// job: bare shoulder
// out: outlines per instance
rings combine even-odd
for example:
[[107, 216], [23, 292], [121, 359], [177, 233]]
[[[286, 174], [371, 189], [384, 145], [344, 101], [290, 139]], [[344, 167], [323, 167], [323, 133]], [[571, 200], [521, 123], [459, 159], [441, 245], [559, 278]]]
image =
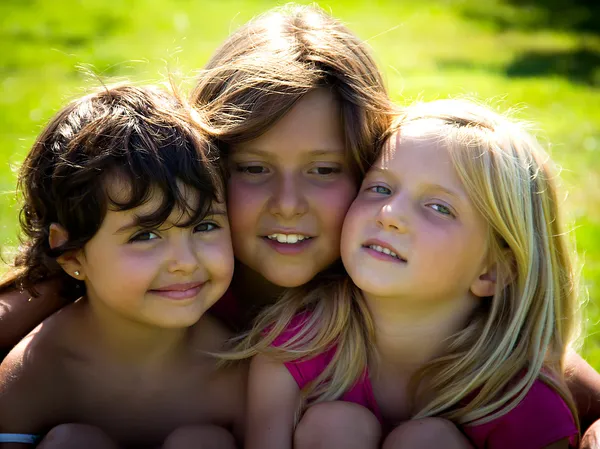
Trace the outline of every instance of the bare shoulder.
[[52, 354], [52, 343], [43, 337], [42, 328], [36, 328], [12, 350], [0, 365], [0, 432], [17, 433], [36, 433], [46, 428], [46, 423], [52, 416], [53, 412], [52, 407], [58, 398], [56, 394], [60, 387], [57, 377], [57, 364], [53, 363]]
[[47, 429], [55, 420], [59, 419], [68, 400], [63, 393], [67, 388], [69, 380], [65, 373], [65, 361], [69, 353], [69, 335], [73, 333], [71, 324], [76, 320], [76, 307], [73, 303], [46, 319], [32, 331], [14, 347], [0, 365], [0, 432], [19, 433], [36, 433]]

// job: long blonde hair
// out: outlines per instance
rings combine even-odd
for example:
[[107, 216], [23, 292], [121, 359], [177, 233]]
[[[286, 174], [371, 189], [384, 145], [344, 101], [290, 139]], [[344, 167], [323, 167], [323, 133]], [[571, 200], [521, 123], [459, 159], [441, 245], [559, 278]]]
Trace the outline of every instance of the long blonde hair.
[[[483, 302], [466, 327], [448, 340], [446, 352], [428, 363], [413, 377], [414, 391], [428, 390], [432, 399], [419, 410], [414, 410], [413, 417], [441, 416], [460, 424], [493, 420], [512, 409], [525, 396], [536, 379], [542, 379], [562, 395], [577, 420], [574, 402], [563, 382], [564, 358], [567, 346], [574, 339], [577, 329], [577, 275], [561, 218], [556, 182], [558, 174], [552, 162], [536, 140], [519, 125], [485, 107], [464, 100], [442, 100], [408, 107], [388, 133], [388, 137], [401, 133], [403, 127], [419, 122], [425, 131], [436, 136], [450, 151], [454, 166], [473, 203], [489, 225], [489, 257], [498, 264], [500, 280], [494, 296]], [[373, 323], [362, 295], [350, 280], [338, 274], [315, 280], [303, 288], [290, 291], [275, 305], [263, 313], [237, 350], [236, 358], [264, 353], [283, 361], [312, 357], [326, 349], [336, 347], [335, 358], [325, 372], [303, 391], [304, 397], [313, 402], [338, 398], [364, 374], [368, 361], [376, 357]], [[308, 309], [303, 329], [296, 338], [277, 348], [270, 345], [291, 324], [293, 315]]]
[[465, 100], [441, 100], [433, 102], [417, 104], [407, 109], [399, 120], [401, 140], [402, 127], [417, 122], [427, 123], [424, 129], [434, 134], [449, 151], [454, 167], [472, 202], [489, 225], [489, 258], [497, 263], [500, 278], [494, 295], [473, 318], [467, 327], [451, 338], [446, 355], [431, 361], [421, 371], [416, 379], [426, 380], [428, 386], [435, 394], [430, 403], [417, 413], [416, 417], [443, 416], [461, 423], [476, 421], [483, 423], [494, 419], [516, 406], [527, 393], [535, 380], [540, 378], [558, 391], [570, 407], [576, 421], [577, 417], [573, 400], [563, 381], [564, 359], [568, 346], [574, 339], [578, 331], [577, 308], [578, 279], [559, 204], [556, 167], [536, 139], [526, 131], [525, 127], [490, 109]]
[[231, 35], [216, 52], [201, 74], [191, 97], [191, 103], [202, 113], [208, 125], [208, 131], [218, 140], [223, 157], [227, 157], [230, 146], [251, 140], [263, 134], [288, 112], [306, 93], [318, 88], [329, 88], [338, 98], [350, 164], [357, 178], [364, 174], [377, 157], [381, 137], [392, 121], [392, 105], [388, 98], [383, 80], [367, 46], [340, 22], [318, 7], [289, 4], [271, 10], [249, 22]]

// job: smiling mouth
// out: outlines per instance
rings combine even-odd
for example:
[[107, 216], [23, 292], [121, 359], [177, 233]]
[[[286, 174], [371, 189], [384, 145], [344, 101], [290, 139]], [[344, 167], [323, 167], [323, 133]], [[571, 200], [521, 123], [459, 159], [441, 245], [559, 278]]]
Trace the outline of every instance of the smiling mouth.
[[368, 248], [380, 253], [383, 254], [390, 256], [390, 257], [403, 262], [407, 262], [407, 260], [403, 258], [398, 255], [393, 251], [387, 248], [374, 244], [371, 244], [367, 245], [363, 245], [363, 248]]
[[161, 296], [167, 298], [177, 300], [191, 299], [196, 297], [199, 293], [202, 288], [205, 284], [205, 282], [201, 282], [199, 283], [175, 284], [157, 289], [155, 289], [148, 291], [152, 294]]
[[266, 236], [266, 238], [273, 241], [277, 241], [278, 243], [291, 244], [296, 244], [308, 240], [312, 239], [313, 237], [308, 236], [300, 234], [285, 234], [275, 233]]

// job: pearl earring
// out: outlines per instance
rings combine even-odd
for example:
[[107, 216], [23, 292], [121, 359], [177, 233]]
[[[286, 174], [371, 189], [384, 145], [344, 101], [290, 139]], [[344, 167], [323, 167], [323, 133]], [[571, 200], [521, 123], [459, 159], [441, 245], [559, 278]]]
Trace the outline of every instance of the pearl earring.
[[76, 270], [75, 272], [74, 270], [74, 275], [77, 276], [81, 275], [80, 274], [80, 271]]

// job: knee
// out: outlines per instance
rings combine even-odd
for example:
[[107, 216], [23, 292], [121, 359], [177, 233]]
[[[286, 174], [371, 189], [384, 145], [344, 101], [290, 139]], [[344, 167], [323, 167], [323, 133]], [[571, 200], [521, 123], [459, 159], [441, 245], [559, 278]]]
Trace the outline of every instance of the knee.
[[207, 425], [193, 425], [180, 427], [174, 430], [165, 440], [162, 447], [164, 449], [205, 449], [222, 448], [227, 449], [236, 447], [235, 439], [231, 433], [225, 429], [216, 425], [209, 424]]
[[395, 428], [387, 437], [384, 442], [382, 449], [401, 449], [418, 447], [422, 449], [435, 448], [443, 447], [449, 449], [474, 449], [468, 440], [452, 422], [441, 418], [425, 418], [421, 419], [408, 421]]
[[335, 401], [317, 404], [307, 409], [294, 432], [294, 448], [343, 447], [347, 448], [358, 447], [363, 448], [378, 447], [381, 436], [381, 427], [375, 416], [367, 409], [357, 404], [340, 401]]
[[51, 429], [45, 436], [37, 447], [40, 449], [64, 448], [64, 449], [85, 447], [92, 449], [116, 449], [117, 447], [111, 438], [103, 431], [99, 428], [94, 426], [84, 424], [72, 423], [58, 425]]

